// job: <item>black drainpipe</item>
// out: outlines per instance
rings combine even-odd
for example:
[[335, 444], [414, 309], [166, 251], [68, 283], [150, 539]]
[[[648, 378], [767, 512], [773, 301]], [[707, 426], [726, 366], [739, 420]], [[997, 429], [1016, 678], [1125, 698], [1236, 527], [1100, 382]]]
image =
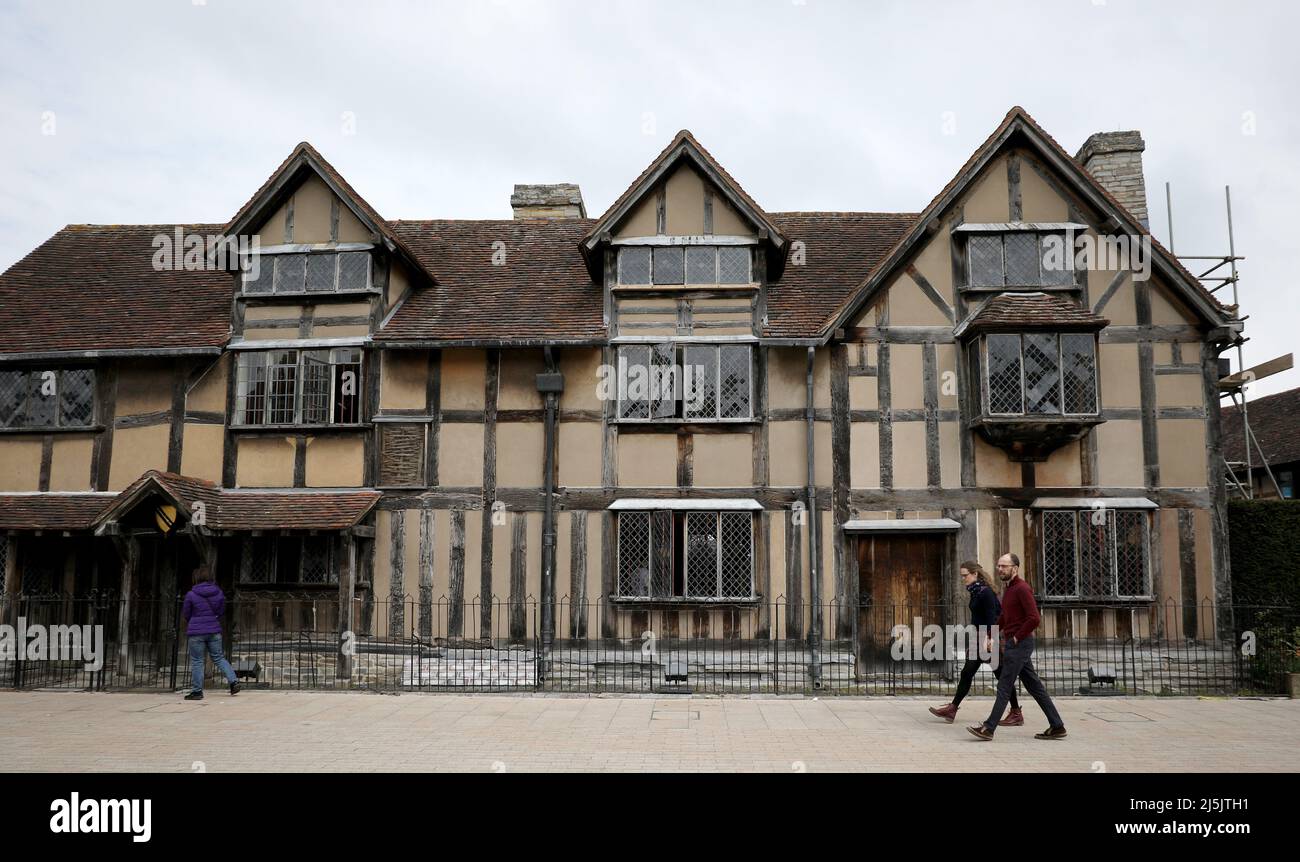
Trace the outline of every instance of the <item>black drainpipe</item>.
[[555, 633], [555, 610], [556, 592], [555, 587], [556, 533], [554, 503], [554, 482], [557, 412], [558, 398], [564, 387], [563, 376], [558, 370], [553, 347], [547, 346], [544, 350], [546, 372], [537, 375], [537, 390], [543, 395], [545, 403], [544, 444], [544, 516], [542, 532], [541, 629], [543, 672], [549, 670], [549, 657]]
[[813, 687], [820, 690], [822, 684], [821, 678], [820, 651], [822, 634], [821, 625], [818, 532], [818, 512], [816, 502], [815, 453], [814, 449], [815, 427], [814, 388], [815, 347], [807, 349], [806, 402], [807, 442], [807, 511], [806, 515], [810, 554], [810, 602], [812, 611], [809, 638], [811, 657], [809, 671]]

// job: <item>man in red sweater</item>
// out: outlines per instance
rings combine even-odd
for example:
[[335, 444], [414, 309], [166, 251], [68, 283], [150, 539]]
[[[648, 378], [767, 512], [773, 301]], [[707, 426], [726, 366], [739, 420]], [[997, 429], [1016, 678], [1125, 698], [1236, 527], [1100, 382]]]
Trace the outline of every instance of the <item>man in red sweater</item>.
[[967, 727], [969, 732], [982, 741], [991, 741], [1018, 678], [1049, 720], [1049, 729], [1035, 735], [1036, 739], [1054, 740], [1066, 737], [1064, 724], [1032, 664], [1034, 644], [1033, 633], [1039, 624], [1040, 617], [1031, 587], [1019, 576], [1020, 558], [1009, 552], [998, 559], [997, 574], [1006, 587], [1001, 599], [1002, 609], [997, 623], [1002, 644], [1000, 658], [1001, 666], [996, 699], [991, 715], [984, 723]]

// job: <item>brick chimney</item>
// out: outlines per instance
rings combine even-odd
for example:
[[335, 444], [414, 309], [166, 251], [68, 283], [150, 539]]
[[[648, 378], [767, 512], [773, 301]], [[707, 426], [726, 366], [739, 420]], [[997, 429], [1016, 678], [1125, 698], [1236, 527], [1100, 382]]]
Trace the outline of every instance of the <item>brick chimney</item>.
[[1145, 226], [1149, 228], [1149, 221], [1142, 158], [1146, 146], [1138, 130], [1101, 132], [1090, 136], [1080, 149], [1075, 158], [1103, 187]]
[[510, 200], [514, 219], [543, 218], [586, 218], [586, 212], [579, 186], [572, 183], [560, 183], [558, 184], [516, 184]]

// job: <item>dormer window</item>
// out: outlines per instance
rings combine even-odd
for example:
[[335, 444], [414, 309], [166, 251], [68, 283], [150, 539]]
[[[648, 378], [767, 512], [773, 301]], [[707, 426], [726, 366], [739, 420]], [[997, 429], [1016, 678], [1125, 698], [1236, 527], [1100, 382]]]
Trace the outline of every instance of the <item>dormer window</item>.
[[970, 233], [967, 243], [967, 286], [971, 288], [998, 288], [1070, 287], [1074, 285], [1074, 269], [1048, 264], [1056, 259], [1048, 255], [1049, 242], [1061, 243], [1056, 249], [1064, 248], [1066, 234], [1060, 231], [1020, 230], [1009, 230], [1002, 232], [984, 232]]
[[256, 278], [247, 270], [243, 277], [243, 292], [252, 295], [293, 295], [358, 292], [369, 290], [371, 281], [370, 268], [371, 254], [367, 251], [323, 251], [306, 253], [260, 253]]
[[744, 285], [752, 283], [752, 254], [750, 245], [692, 245], [627, 246], [620, 249], [618, 257], [617, 280], [619, 285], [634, 286], [688, 286]]

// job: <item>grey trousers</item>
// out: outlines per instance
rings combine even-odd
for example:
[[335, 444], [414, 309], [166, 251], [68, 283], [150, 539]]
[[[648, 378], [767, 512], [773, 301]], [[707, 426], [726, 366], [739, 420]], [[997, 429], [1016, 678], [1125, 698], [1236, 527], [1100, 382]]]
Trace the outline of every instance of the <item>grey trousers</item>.
[[1000, 660], [997, 695], [993, 709], [984, 726], [991, 732], [995, 731], [1014, 689], [1017, 680], [1023, 682], [1026, 689], [1047, 717], [1050, 728], [1063, 727], [1063, 722], [1032, 664], [1032, 655], [1034, 648], [1034, 638], [1030, 636], [1019, 641], [1013, 646], [1003, 648]]

